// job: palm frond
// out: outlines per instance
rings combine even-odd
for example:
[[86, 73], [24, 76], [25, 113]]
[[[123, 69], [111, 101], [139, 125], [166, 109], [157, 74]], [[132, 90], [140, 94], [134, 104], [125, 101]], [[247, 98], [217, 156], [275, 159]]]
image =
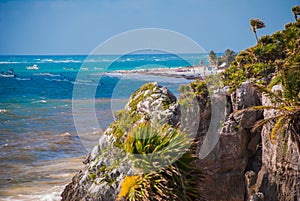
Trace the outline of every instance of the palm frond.
[[268, 118], [257, 121], [253, 127], [252, 126], [251, 132], [255, 132], [257, 129], [261, 127], [267, 123], [269, 123], [277, 120], [282, 117], [284, 116], [281, 114], [279, 115], [278, 115]]
[[277, 133], [280, 128], [281, 130], [282, 124], [283, 126], [285, 122], [285, 118], [284, 117], [280, 117], [277, 121], [272, 130], [270, 136], [270, 140], [272, 144], [275, 144], [276, 133]]
[[252, 111], [261, 110], [268, 110], [273, 109], [277, 110], [279, 108], [276, 106], [253, 106], [245, 109], [248, 111]]
[[254, 106], [239, 110], [234, 112], [234, 114], [239, 114], [244, 112], [248, 112], [260, 110], [268, 110], [272, 109], [276, 110], [280, 109], [276, 106], [265, 106], [259, 105], [261, 106]]

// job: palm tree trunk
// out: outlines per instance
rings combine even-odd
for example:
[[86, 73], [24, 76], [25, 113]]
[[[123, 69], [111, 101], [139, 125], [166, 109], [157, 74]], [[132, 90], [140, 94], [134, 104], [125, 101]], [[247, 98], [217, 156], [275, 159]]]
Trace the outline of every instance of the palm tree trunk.
[[297, 21], [298, 17], [297, 19], [297, 14], [294, 14], [295, 21]]
[[258, 43], [258, 38], [256, 30], [253, 30], [253, 31], [255, 35], [256, 40]]

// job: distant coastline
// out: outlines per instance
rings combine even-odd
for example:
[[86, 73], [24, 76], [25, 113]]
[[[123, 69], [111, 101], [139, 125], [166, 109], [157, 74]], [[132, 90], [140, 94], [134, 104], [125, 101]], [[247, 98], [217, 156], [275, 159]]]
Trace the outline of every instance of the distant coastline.
[[192, 66], [186, 67], [166, 68], [156, 68], [148, 69], [128, 70], [118, 70], [109, 72], [105, 72], [104, 75], [113, 76], [118, 76], [139, 74], [146, 75], [161, 76], [175, 78], [183, 78], [188, 80], [193, 79], [202, 79], [209, 75], [216, 74], [217, 74], [223, 71], [224, 70], [217, 70], [207, 65], [202, 65], [204, 66]]

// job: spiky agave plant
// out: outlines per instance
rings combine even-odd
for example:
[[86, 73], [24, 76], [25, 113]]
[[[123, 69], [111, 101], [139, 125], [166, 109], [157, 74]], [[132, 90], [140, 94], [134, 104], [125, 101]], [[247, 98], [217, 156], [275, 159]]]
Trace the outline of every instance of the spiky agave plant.
[[[167, 200], [190, 201], [199, 199], [201, 196], [198, 185], [202, 178], [203, 177], [199, 169], [192, 164], [196, 157], [188, 150], [193, 141], [185, 134], [178, 131], [177, 129], [166, 126], [159, 128], [155, 128], [147, 123], [146, 124], [142, 124], [135, 128], [130, 132], [124, 145], [124, 149], [129, 155], [133, 154], [131, 158], [134, 167], [137, 171], [143, 169], [143, 173], [137, 177], [129, 177], [135, 180], [134, 184], [131, 184], [130, 188], [126, 187], [126, 183], [123, 182], [121, 188], [122, 195], [124, 200], [134, 201], [155, 200]], [[123, 189], [129, 189], [125, 194]]]

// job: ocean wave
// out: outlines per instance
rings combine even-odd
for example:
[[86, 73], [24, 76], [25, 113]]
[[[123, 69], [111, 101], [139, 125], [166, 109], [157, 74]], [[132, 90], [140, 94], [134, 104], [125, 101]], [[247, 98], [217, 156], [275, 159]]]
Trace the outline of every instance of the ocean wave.
[[43, 62], [41, 63], [46, 62], [53, 62], [55, 60], [51, 59], [43, 59], [39, 61]]
[[0, 64], [25, 64], [38, 63], [36, 64], [45, 63], [80, 63], [84, 62], [82, 60], [66, 59], [61, 60], [47, 59], [34, 59], [34, 63], [33, 61], [0, 61]]
[[34, 200], [39, 201], [60, 201], [61, 199], [60, 193], [61, 195], [62, 191], [61, 189], [62, 189], [65, 187], [63, 186], [55, 186], [48, 190], [50, 190], [50, 192], [45, 190], [46, 189], [41, 189], [39, 190], [44, 190], [46, 194], [40, 195], [33, 195], [19, 194], [15, 196], [9, 196], [5, 198], [3, 198], [0, 200], [7, 201], [30, 201]]
[[87, 63], [91, 63], [104, 62], [112, 62], [116, 60], [114, 59], [87, 59], [83, 62]]
[[105, 68], [101, 67], [94, 67], [95, 70], [103, 70]]
[[29, 81], [33, 79], [31, 78], [16, 78], [16, 80], [21, 81]]
[[23, 62], [9, 61], [0, 61], [0, 64], [16, 64], [25, 63], [29, 63], [27, 62]]
[[41, 59], [43, 60], [39, 60], [41, 61], [36, 63], [81, 63], [84, 62], [80, 60], [68, 59], [58, 60], [48, 59]]
[[45, 78], [43, 79], [47, 81], [58, 82], [70, 82], [70, 80], [65, 78], [60, 79], [56, 79], [52, 78], [54, 79]]
[[45, 73], [35, 73], [32, 75], [39, 76], [46, 76], [55, 77], [59, 77], [62, 75], [60, 74]]
[[40, 100], [31, 102], [32, 103], [47, 103], [47, 101], [45, 100]]
[[90, 82], [85, 82], [75, 81], [77, 82], [71, 81], [72, 84], [77, 85], [83, 85], [92, 86], [96, 86], [101, 85], [101, 84]]

